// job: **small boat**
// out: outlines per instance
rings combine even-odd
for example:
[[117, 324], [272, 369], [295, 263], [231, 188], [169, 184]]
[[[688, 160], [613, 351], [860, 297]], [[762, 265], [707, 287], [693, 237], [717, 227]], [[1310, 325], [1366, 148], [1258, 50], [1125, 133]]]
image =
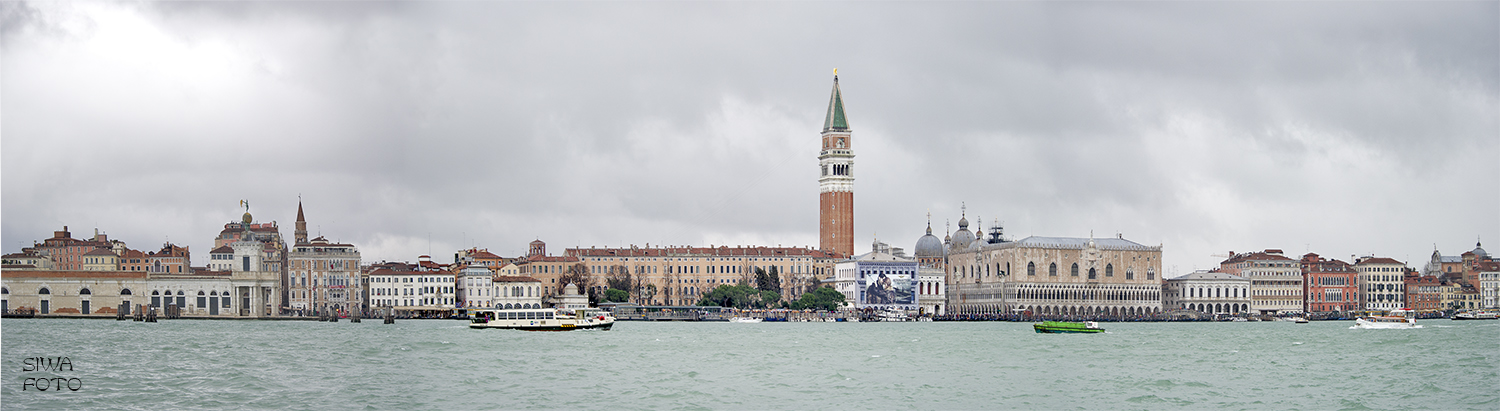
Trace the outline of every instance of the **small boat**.
[[1310, 322], [1306, 319], [1307, 318], [1302, 317], [1294, 317], [1292, 321], [1298, 324], [1305, 324]]
[[1452, 316], [1452, 320], [1489, 320], [1500, 319], [1500, 312], [1484, 310], [1486, 311], [1468, 311], [1460, 312]]
[[1082, 323], [1074, 322], [1052, 321], [1046, 321], [1034, 324], [1034, 329], [1036, 333], [1103, 333], [1105, 330], [1099, 327], [1098, 323], [1091, 321]]
[[1391, 310], [1390, 315], [1382, 316], [1371, 316], [1356, 318], [1355, 325], [1349, 328], [1370, 329], [1406, 329], [1421, 328], [1422, 326], [1415, 323], [1414, 312], [1410, 309], [1401, 309]]
[[516, 329], [530, 331], [567, 331], [583, 329], [594, 329], [609, 330], [615, 322], [615, 318], [596, 308], [585, 308], [581, 309], [500, 309], [476, 310], [469, 326], [475, 329], [489, 328], [508, 329]]
[[759, 318], [745, 317], [731, 317], [728, 322], [735, 323], [759, 323], [764, 320]]

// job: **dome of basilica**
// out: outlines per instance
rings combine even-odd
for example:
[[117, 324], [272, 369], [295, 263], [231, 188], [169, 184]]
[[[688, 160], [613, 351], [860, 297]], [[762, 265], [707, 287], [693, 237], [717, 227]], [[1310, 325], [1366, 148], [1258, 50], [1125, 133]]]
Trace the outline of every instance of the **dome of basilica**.
[[966, 217], [960, 219], [959, 224], [959, 230], [952, 235], [952, 242], [951, 246], [953, 250], [967, 250], [969, 247], [976, 239], [974, 234], [968, 230], [968, 222]]
[[915, 247], [915, 256], [919, 258], [930, 257], [943, 257], [943, 244], [941, 240], [934, 236], [929, 222], [929, 225], [924, 236], [920, 237]]

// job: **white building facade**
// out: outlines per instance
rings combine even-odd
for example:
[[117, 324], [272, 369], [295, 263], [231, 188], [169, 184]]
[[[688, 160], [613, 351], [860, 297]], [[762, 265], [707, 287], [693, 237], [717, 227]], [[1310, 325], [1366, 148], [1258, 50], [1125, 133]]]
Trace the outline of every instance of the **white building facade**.
[[1247, 278], [1227, 273], [1204, 270], [1191, 273], [1166, 280], [1163, 289], [1163, 306], [1165, 310], [1184, 310], [1195, 311], [1206, 314], [1239, 314], [1252, 312], [1252, 281]]

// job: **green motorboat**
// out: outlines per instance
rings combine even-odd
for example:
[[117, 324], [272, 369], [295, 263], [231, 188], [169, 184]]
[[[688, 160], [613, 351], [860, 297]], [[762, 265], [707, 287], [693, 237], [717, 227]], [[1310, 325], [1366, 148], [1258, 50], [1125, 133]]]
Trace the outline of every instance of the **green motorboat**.
[[1034, 328], [1037, 333], [1101, 333], [1105, 331], [1104, 329], [1099, 327], [1098, 323], [1090, 321], [1083, 323], [1055, 321], [1045, 321], [1041, 323], [1034, 324]]

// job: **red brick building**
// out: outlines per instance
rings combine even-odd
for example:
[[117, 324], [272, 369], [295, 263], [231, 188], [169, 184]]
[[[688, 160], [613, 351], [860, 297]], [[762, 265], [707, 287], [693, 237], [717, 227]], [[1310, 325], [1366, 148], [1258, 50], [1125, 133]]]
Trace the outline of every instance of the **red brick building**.
[[1325, 259], [1314, 253], [1308, 253], [1301, 258], [1300, 263], [1304, 280], [1304, 304], [1306, 312], [1328, 312], [1355, 311], [1359, 305], [1358, 296], [1358, 282], [1357, 273], [1350, 264], [1336, 259]]

